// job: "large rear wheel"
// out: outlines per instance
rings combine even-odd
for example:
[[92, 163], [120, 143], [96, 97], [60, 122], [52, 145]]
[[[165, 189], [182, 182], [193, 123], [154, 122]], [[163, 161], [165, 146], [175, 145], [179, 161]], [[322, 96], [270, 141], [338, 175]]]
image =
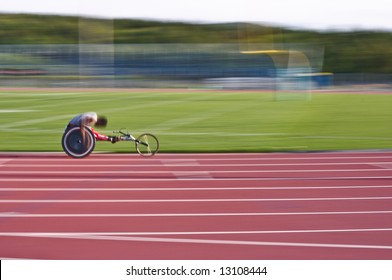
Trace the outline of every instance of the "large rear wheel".
[[94, 150], [95, 146], [95, 137], [91, 131], [91, 130], [87, 128], [83, 128], [83, 134], [81, 127], [73, 127], [73, 128], [66, 130], [62, 138], [62, 146], [65, 153], [72, 157], [77, 158], [82, 158], [87, 156]]

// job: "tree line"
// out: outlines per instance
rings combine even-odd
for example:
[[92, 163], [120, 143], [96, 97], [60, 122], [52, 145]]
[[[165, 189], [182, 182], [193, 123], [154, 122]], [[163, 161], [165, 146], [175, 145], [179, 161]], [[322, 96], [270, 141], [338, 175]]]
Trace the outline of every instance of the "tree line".
[[337, 73], [373, 73], [388, 74], [392, 73], [392, 32], [355, 30], [351, 31], [321, 31], [293, 29], [246, 23], [204, 24], [176, 22], [168, 22], [126, 19], [115, 19], [111, 20], [62, 16], [19, 14], [0, 14], [0, 44], [78, 44], [81, 39], [88, 43], [101, 43], [107, 40], [116, 44], [183, 43], [236, 43], [295, 44], [310, 44], [324, 47], [324, 56], [323, 71]]

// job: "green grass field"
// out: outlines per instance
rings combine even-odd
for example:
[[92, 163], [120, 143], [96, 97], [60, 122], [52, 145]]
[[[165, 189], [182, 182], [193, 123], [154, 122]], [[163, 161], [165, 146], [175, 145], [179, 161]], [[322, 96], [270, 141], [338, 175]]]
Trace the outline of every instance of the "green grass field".
[[[151, 132], [159, 137], [161, 144], [161, 152], [255, 152], [340, 150], [363, 149], [392, 149], [392, 95], [383, 94], [313, 94], [311, 100], [274, 101], [274, 93], [232, 91], [182, 90], [153, 90], [155, 89], [121, 91], [64, 89], [60, 90], [13, 90], [1, 89], [0, 94], [0, 151], [61, 151], [61, 138], [64, 127], [74, 115], [87, 111], [95, 111], [108, 117], [108, 127], [99, 131], [111, 135], [113, 130], [126, 127], [136, 136], [143, 132]], [[118, 143], [98, 142], [95, 151], [129, 152], [135, 149], [128, 143]]]

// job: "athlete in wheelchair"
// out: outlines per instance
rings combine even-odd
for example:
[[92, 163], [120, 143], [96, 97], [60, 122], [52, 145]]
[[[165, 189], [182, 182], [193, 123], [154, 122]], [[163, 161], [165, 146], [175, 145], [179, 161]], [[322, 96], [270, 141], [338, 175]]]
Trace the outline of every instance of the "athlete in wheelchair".
[[67, 126], [65, 130], [62, 138], [62, 142], [63, 150], [69, 155], [73, 157], [79, 158], [84, 157], [90, 154], [93, 150], [95, 146], [95, 141], [110, 141], [111, 143], [115, 143], [119, 141], [121, 137], [113, 136], [108, 136], [100, 133], [94, 130], [93, 126], [101, 128], [106, 127], [107, 123], [107, 118], [104, 116], [99, 116], [94, 112], [87, 112], [78, 115], [71, 119]]

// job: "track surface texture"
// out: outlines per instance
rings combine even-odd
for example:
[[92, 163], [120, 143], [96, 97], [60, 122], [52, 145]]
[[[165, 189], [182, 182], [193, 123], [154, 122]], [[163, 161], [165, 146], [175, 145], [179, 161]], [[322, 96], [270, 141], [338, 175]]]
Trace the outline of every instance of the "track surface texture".
[[159, 154], [152, 158], [143, 158], [134, 154], [93, 154], [83, 159], [73, 159], [61, 153], [0, 153], [0, 259], [122, 259], [215, 260], [219, 259], [328, 260], [392, 259], [392, 152], [376, 152], [285, 153], [261, 154]]

